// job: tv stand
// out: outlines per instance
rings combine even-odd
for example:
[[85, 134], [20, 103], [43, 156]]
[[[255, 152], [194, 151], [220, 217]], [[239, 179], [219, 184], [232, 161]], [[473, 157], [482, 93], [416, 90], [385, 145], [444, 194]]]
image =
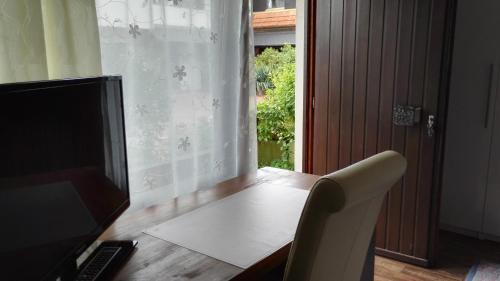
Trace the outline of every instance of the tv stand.
[[78, 269], [75, 280], [78, 281], [99, 281], [110, 280], [120, 267], [125, 263], [127, 259], [133, 252], [137, 244], [137, 241], [124, 240], [126, 241], [106, 241], [102, 242], [82, 264]]

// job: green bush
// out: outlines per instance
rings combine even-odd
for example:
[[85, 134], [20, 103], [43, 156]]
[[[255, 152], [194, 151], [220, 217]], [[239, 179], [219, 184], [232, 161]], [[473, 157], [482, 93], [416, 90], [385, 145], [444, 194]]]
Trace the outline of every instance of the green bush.
[[263, 67], [268, 67], [271, 72], [275, 72], [278, 69], [287, 64], [295, 64], [295, 48], [290, 45], [285, 45], [279, 49], [271, 48], [266, 48], [262, 53], [257, 56], [255, 61], [256, 65], [256, 68]]
[[270, 70], [266, 66], [256, 67], [256, 89], [258, 94], [262, 94], [266, 92], [269, 89], [273, 88], [273, 84], [271, 80], [270, 74]]
[[281, 158], [272, 162], [271, 166], [288, 169], [294, 169], [292, 156], [293, 152], [295, 114], [294, 110], [295, 106], [295, 49], [288, 44], [279, 50], [269, 48], [256, 58], [256, 69], [264, 68], [269, 70], [272, 86], [265, 91], [266, 95], [262, 101], [257, 104], [257, 132], [259, 141], [275, 141], [280, 144], [281, 154]]

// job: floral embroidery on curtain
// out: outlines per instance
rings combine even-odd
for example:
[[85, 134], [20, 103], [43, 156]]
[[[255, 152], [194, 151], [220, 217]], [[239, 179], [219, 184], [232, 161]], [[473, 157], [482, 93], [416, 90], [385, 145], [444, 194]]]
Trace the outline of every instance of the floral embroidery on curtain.
[[256, 170], [255, 89], [253, 80], [250, 76], [253, 56], [250, 4], [248, 0], [97, 0], [96, 5], [100, 37], [102, 68], [104, 74], [119, 74], [123, 76], [129, 168], [132, 202], [136, 207], [154, 204], [173, 197], [207, 187], [224, 180]]

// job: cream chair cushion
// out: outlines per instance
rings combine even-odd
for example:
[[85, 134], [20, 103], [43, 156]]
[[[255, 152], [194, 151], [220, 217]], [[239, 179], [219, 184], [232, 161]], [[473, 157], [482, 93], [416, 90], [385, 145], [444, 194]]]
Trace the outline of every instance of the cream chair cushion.
[[376, 155], [321, 178], [314, 185], [304, 207], [289, 257], [285, 273], [285, 281], [321, 281], [325, 280], [346, 281], [359, 281], [361, 276], [368, 248], [381, 207], [385, 195], [390, 189], [402, 176], [406, 169], [406, 159], [398, 153], [393, 151], [387, 151]]

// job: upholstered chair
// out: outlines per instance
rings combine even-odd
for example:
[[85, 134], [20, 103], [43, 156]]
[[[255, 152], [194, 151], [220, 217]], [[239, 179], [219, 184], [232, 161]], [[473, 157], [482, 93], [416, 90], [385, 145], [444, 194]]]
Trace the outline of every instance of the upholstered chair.
[[387, 193], [403, 175], [406, 169], [406, 159], [398, 153], [393, 151], [387, 151], [361, 161], [343, 169], [322, 177], [316, 182], [309, 195], [300, 219], [285, 271], [284, 281], [359, 281], [361, 276], [367, 252], [384, 198]]

